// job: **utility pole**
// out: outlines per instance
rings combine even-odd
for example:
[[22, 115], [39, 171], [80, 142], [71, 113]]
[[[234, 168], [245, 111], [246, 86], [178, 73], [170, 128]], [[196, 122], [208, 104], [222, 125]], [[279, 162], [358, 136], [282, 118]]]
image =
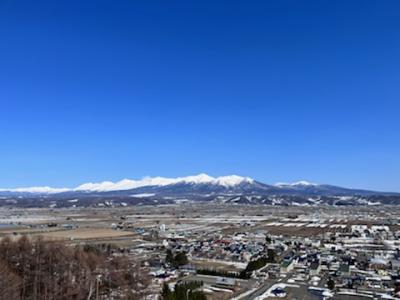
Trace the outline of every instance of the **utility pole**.
[[189, 300], [189, 292], [192, 290], [188, 289], [186, 292], [186, 300]]
[[100, 299], [98, 298], [99, 290], [99, 280], [100, 280], [99, 276], [100, 275], [96, 276], [96, 300]]

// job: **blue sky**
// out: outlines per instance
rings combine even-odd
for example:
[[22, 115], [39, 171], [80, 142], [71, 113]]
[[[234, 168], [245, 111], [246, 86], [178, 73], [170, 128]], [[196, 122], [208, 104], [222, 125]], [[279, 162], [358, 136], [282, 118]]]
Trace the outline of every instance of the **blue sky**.
[[0, 4], [0, 187], [30, 186], [34, 185], [75, 186], [83, 182], [152, 176], [182, 176], [204, 172], [215, 176], [233, 174], [248, 176], [269, 183], [304, 179], [315, 182], [400, 192], [400, 2], [396, 1], [135, 1], [20, 1], [2, 0]]

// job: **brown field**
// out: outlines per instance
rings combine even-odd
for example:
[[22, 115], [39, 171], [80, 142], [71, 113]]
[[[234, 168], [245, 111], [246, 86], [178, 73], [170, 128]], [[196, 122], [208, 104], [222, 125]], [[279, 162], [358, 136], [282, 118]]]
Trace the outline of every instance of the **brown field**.
[[78, 240], [95, 239], [114, 238], [134, 236], [135, 234], [132, 232], [112, 230], [113, 229], [97, 228], [79, 228], [72, 230], [65, 230], [42, 233], [38, 234], [46, 239], [57, 239]]
[[313, 236], [321, 234], [328, 232], [345, 232], [346, 230], [347, 229], [331, 228], [327, 227], [323, 228], [304, 227], [296, 227], [274, 226], [265, 226], [264, 229], [268, 231], [270, 234], [277, 235], [284, 235], [291, 236], [308, 237]]
[[202, 269], [209, 269], [221, 271], [230, 272], [239, 272], [243, 270], [234, 265], [229, 265], [209, 260], [204, 261], [196, 260], [191, 260], [190, 263], [197, 268]]

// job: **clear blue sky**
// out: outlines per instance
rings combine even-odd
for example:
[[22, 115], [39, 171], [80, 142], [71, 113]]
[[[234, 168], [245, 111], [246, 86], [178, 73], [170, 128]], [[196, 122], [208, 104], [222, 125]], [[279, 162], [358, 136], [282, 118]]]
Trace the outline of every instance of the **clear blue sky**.
[[23, 1], [1, 0], [0, 6], [0, 187], [43, 185], [71, 187], [87, 181], [114, 180], [152, 176], [182, 176], [204, 172], [215, 176], [233, 174], [248, 176], [269, 183], [304, 179], [315, 182], [381, 190], [400, 191], [400, 1], [284, 1], [73, 1]]

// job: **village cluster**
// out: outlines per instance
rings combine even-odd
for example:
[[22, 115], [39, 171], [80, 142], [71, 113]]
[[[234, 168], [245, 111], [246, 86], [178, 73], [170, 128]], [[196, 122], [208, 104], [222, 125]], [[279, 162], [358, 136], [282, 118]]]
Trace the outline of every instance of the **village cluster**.
[[[62, 238], [72, 244], [110, 244], [112, 256], [128, 256], [131, 261], [140, 262], [141, 272], [150, 278], [147, 288], [147, 299], [299, 299], [400, 299], [400, 226], [397, 212], [389, 207], [340, 208], [336, 207], [309, 208], [305, 207], [230, 206], [218, 205], [205, 207], [200, 205], [185, 204], [123, 209], [110, 207], [87, 211], [68, 209], [44, 213], [39, 210], [30, 214], [29, 223], [24, 218], [24, 212], [11, 220], [19, 226], [12, 229], [14, 235], [22, 234], [21, 226], [26, 225], [25, 232], [50, 238]], [[47, 222], [39, 217], [33, 218], [38, 213], [52, 217]], [[11, 229], [2, 229], [1, 235], [11, 233]]]
[[[283, 235], [270, 235], [266, 229], [253, 233], [246, 232], [227, 234], [214, 233], [201, 239], [191, 236], [170, 237], [161, 235], [163, 248], [169, 249], [174, 253], [184, 253], [188, 256], [184, 264], [177, 266], [164, 261], [161, 254], [159, 261], [153, 261], [152, 274], [157, 282], [167, 282], [173, 290], [175, 284], [185, 281], [200, 281], [205, 283], [202, 289], [207, 294], [214, 294], [214, 299], [261, 299], [272, 297], [295, 299], [328, 298], [339, 299], [395, 299], [400, 296], [400, 250], [399, 231], [393, 232], [386, 226], [351, 225], [313, 237], [287, 237]], [[265, 261], [247, 275], [242, 275], [244, 269], [252, 262], [265, 258]]]

